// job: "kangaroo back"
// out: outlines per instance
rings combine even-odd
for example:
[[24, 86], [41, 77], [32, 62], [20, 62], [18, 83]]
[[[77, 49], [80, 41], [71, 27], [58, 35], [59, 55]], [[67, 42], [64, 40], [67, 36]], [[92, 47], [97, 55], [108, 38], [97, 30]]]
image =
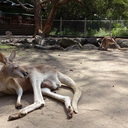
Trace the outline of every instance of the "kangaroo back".
[[72, 89], [73, 89], [74, 93], [72, 101], [72, 106], [75, 113], [77, 113], [78, 112], [77, 105], [78, 102], [82, 94], [82, 93], [80, 89], [76, 84], [73, 79], [72, 79], [69, 77], [65, 75], [60, 72], [58, 72], [58, 77], [61, 82], [62, 83], [66, 85], [68, 87]]

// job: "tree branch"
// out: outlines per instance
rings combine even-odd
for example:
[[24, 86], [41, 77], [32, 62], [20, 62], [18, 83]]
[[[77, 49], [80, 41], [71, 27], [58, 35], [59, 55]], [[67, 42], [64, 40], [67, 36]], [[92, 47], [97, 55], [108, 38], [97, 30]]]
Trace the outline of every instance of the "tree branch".
[[59, 0], [58, 2], [59, 6], [60, 4], [64, 4], [68, 2], [70, 0]]
[[52, 0], [45, 0], [39, 3], [42, 4], [40, 5], [46, 4]]
[[83, 0], [75, 0], [76, 2], [83, 3]]
[[33, 7], [32, 9], [30, 8], [28, 8], [22, 4], [19, 0], [16, 0], [16, 2], [20, 4], [20, 6], [28, 12], [33, 13], [34, 11]]
[[[64, 4], [70, 1], [68, 0], [59, 0], [58, 3], [59, 4]], [[73, 1], [81, 3], [84, 1], [82, 0], [73, 0]]]

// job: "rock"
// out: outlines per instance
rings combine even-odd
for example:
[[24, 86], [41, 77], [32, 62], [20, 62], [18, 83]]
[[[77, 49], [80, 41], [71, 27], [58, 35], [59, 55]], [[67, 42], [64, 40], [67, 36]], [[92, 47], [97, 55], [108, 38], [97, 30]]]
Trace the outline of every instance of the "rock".
[[41, 44], [42, 42], [41, 43], [42, 39], [41, 37], [37, 37], [32, 41], [33, 45], [37, 44]]
[[38, 37], [37, 39], [36, 37], [33, 41], [33, 44], [38, 44], [44, 46], [49, 45], [53, 45], [57, 44], [55, 39], [49, 38], [45, 38]]
[[72, 45], [66, 48], [65, 50], [80, 50], [81, 49], [79, 45], [77, 44], [73, 45]]
[[82, 38], [73, 38], [72, 40], [77, 43], [81, 44], [81, 46], [82, 46], [81, 42]]
[[27, 48], [31, 48], [32, 46], [32, 40], [30, 39], [25, 38], [25, 39], [18, 40], [15, 44], [15, 46], [20, 43], [22, 47]]
[[10, 43], [10, 40], [8, 39], [4, 40], [1, 40], [2, 45], [3, 44], [7, 44]]
[[94, 46], [96, 45], [90, 44], [85, 44], [84, 46], [83, 44], [83, 49], [90, 50], [94, 50], [92, 49], [98, 50], [98, 47]]
[[26, 42], [30, 43], [31, 45], [32, 43], [34, 39], [35, 38], [27, 38], [27, 41]]
[[46, 44], [44, 45], [56, 45], [57, 43], [55, 39], [51, 38], [46, 38], [45, 41]]
[[6, 31], [5, 34], [7, 39], [10, 39], [13, 35], [11, 31]]
[[63, 39], [59, 39], [57, 42], [57, 44], [64, 48], [66, 48], [72, 45], [79, 44], [77, 45], [82, 45], [80, 43], [71, 39], [67, 38], [61, 38]]
[[28, 43], [28, 41], [25, 37], [25, 39], [21, 39], [17, 40], [17, 43], [22, 43], [20, 44]]
[[89, 43], [87, 39], [88, 38], [82, 38], [81, 41], [81, 45], [84, 45]]
[[128, 39], [117, 39], [116, 41], [120, 46], [120, 47], [124, 48], [125, 46], [127, 49], [128, 45]]
[[64, 48], [60, 47], [62, 46], [56, 45], [49, 45], [43, 46], [39, 45], [35, 45], [34, 48], [36, 48], [44, 50], [64, 50]]
[[99, 45], [97, 39], [94, 37], [90, 38], [82, 38], [81, 41], [81, 45], [90, 44], [92, 44], [98, 47]]

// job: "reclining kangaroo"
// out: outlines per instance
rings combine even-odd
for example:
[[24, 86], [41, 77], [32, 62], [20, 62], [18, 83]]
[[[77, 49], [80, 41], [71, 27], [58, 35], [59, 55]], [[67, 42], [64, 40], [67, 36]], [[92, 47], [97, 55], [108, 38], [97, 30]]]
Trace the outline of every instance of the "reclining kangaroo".
[[[13, 61], [16, 55], [16, 53], [14, 50], [7, 59], [1, 52], [0, 55], [0, 62], [3, 63], [3, 66], [0, 71], [0, 92], [7, 94], [15, 94], [15, 92], [18, 96], [17, 98], [16, 107], [17, 109], [21, 109], [18, 113], [10, 115], [8, 119], [8, 120], [12, 120], [20, 118], [26, 115], [30, 112], [34, 110], [39, 108], [45, 104], [43, 97], [43, 95], [47, 95], [48, 96], [64, 102], [67, 112], [68, 115], [71, 119], [73, 115], [73, 112], [77, 113], [78, 112], [77, 107], [77, 103], [81, 95], [81, 91], [80, 89], [72, 79], [58, 71], [56, 68], [47, 65], [27, 66], [23, 66], [21, 67], [19, 66], [15, 63]], [[33, 89], [34, 97], [34, 103], [22, 109], [21, 100], [22, 95], [24, 91], [26, 91], [30, 90]], [[74, 92], [74, 97], [73, 95], [72, 104], [70, 97], [57, 94], [51, 91], [61, 87], [61, 83], [65, 84], [65, 86], [72, 88]]]
[[101, 41], [101, 43], [99, 43], [100, 47], [99, 45], [99, 50], [107, 50], [109, 45], [111, 44], [115, 44], [116, 48], [118, 48], [120, 50], [128, 50], [128, 48], [121, 48], [117, 43], [112, 37], [104, 37]]

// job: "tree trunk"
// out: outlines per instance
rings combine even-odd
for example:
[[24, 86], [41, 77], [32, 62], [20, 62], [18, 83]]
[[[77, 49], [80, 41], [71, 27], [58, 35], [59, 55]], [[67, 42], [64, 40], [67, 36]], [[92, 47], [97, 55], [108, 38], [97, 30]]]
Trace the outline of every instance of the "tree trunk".
[[[59, 6], [68, 2], [68, 0], [42, 0], [44, 1], [40, 0], [32, 0], [34, 4], [34, 8], [30, 9], [32, 8], [28, 8], [21, 3], [20, 0], [16, 0], [21, 6], [22, 8], [29, 12], [34, 13], [35, 23], [35, 27], [34, 38], [37, 34], [38, 35], [42, 33], [42, 37], [44, 37], [48, 36], [51, 31], [52, 26], [54, 19], [55, 16], [57, 12], [57, 10]], [[49, 14], [43, 29], [43, 32], [42, 29], [42, 8], [43, 6], [41, 5], [44, 5], [45, 8], [45, 4], [49, 3], [50, 2], [52, 3], [52, 7]], [[78, 0], [76, 1], [80, 1], [82, 0]]]
[[48, 36], [51, 31], [53, 22], [54, 20], [55, 15], [56, 15], [58, 7], [58, 3], [55, 3], [53, 4], [47, 19], [43, 29], [42, 36], [43, 37], [44, 37]]
[[34, 38], [36, 35], [40, 35], [38, 34], [42, 33], [42, 17], [41, 8], [42, 8], [40, 4], [40, 2], [35, 2], [34, 5], [34, 13], [35, 23], [35, 27]]

